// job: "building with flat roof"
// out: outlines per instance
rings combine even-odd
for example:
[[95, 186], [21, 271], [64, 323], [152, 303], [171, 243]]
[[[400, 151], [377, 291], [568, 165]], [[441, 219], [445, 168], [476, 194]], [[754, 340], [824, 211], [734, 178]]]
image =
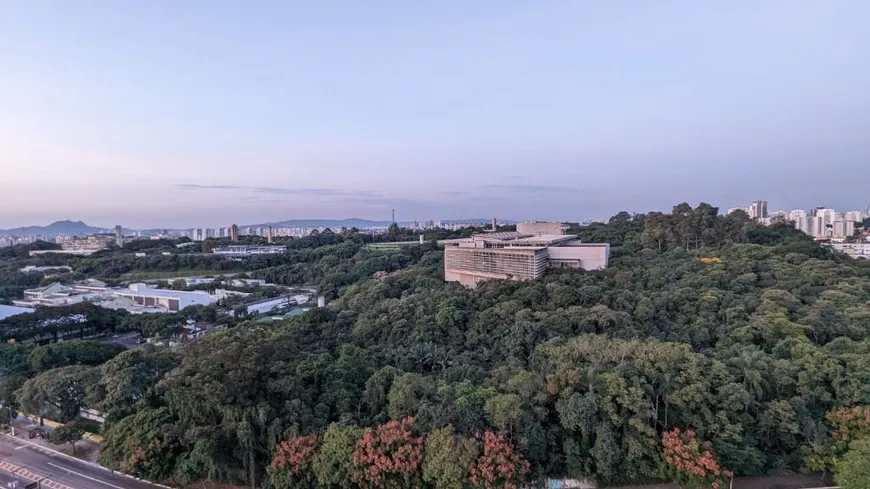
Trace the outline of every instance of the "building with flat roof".
[[30, 313], [34, 312], [34, 309], [30, 308], [18, 307], [14, 306], [0, 305], [0, 321], [10, 317], [21, 314]]
[[150, 308], [161, 309], [174, 312], [179, 311], [187, 307], [195, 305], [209, 305], [213, 299], [208, 293], [200, 291], [190, 292], [151, 288], [144, 283], [130, 284], [127, 289], [119, 289], [112, 292], [115, 297], [127, 298], [137, 305]]
[[14, 305], [29, 308], [38, 306], [51, 307], [56, 307], [76, 304], [87, 301], [91, 302], [105, 293], [107, 289], [105, 283], [93, 280], [71, 285], [66, 285], [56, 282], [43, 287], [25, 290], [23, 299], [17, 299], [12, 301]]
[[239, 259], [248, 258], [255, 255], [268, 254], [280, 254], [286, 252], [286, 246], [276, 245], [257, 246], [255, 245], [227, 245], [214, 248], [213, 253], [233, 259]]
[[519, 232], [497, 232], [460, 239], [444, 240], [438, 243], [444, 246], [445, 280], [458, 282], [467, 287], [474, 288], [479, 282], [493, 279], [512, 280], [531, 280], [541, 277], [550, 267], [567, 268], [580, 268], [588, 270], [598, 270], [606, 268], [609, 264], [610, 248], [609, 243], [582, 243], [576, 235], [548, 234], [533, 235]]

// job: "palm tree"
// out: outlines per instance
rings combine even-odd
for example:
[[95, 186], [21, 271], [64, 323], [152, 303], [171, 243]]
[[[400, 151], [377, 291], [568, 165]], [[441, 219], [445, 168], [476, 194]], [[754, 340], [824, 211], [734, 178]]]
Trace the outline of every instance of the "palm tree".
[[761, 401], [768, 386], [764, 373], [768, 370], [769, 359], [765, 353], [756, 347], [750, 347], [740, 351], [739, 355], [729, 360], [728, 363], [734, 373], [741, 378], [745, 390], [753, 396], [756, 401]]

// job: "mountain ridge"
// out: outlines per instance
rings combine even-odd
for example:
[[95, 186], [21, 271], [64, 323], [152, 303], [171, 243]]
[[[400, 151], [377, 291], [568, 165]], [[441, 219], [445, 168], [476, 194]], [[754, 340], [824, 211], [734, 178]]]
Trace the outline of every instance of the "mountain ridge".
[[41, 235], [46, 236], [69, 235], [84, 235], [111, 232], [110, 228], [104, 228], [91, 226], [82, 221], [60, 220], [51, 223], [45, 226], [40, 226], [36, 225], [5, 229], [0, 229], [0, 236], [30, 236]]
[[[99, 227], [90, 225], [80, 220], [67, 220], [56, 221], [44, 226], [35, 225], [4, 229], [0, 229], [0, 236], [56, 236], [63, 235], [78, 236], [114, 232], [114, 227], [110, 228]], [[317, 228], [325, 227], [339, 229], [343, 227], [350, 228], [355, 227], [359, 229], [388, 227], [392, 221], [384, 220], [373, 220], [360, 218], [326, 219], [308, 218], [310, 219], [292, 219], [254, 224], [248, 224], [238, 225], [242, 227], [284, 227]], [[138, 231], [146, 233], [158, 233], [163, 229], [175, 231], [184, 231], [192, 228], [152, 228], [134, 229], [126, 227], [122, 229], [125, 234]], [[470, 222], [488, 224], [492, 219], [478, 218], [470, 218], [468, 219], [447, 219], [439, 221], [445, 224], [450, 224]], [[502, 224], [514, 224], [518, 221], [504, 219], [497, 221]], [[401, 225], [406, 225], [414, 221], [397, 221]]]

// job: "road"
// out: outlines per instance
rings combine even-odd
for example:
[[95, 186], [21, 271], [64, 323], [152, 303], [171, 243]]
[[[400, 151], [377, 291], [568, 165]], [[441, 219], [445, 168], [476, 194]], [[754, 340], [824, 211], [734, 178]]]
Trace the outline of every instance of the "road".
[[[17, 466], [37, 475], [46, 477], [56, 484], [49, 484], [43, 483], [43, 488], [53, 486], [57, 489], [67, 488], [72, 489], [159, 489], [159, 486], [139, 481], [105, 470], [98, 466], [69, 458], [61, 454], [54, 453], [42, 447], [31, 445], [19, 439], [14, 439], [4, 434], [0, 434], [0, 467], [3, 462]], [[4, 483], [9, 480], [8, 470], [0, 480]]]

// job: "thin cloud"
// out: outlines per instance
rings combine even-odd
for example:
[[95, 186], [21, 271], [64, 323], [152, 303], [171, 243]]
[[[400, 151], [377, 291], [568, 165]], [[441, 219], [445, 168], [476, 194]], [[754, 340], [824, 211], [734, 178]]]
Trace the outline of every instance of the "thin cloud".
[[542, 185], [502, 184], [489, 184], [477, 187], [482, 190], [497, 190], [520, 193], [535, 193], [539, 194], [544, 193], [576, 193], [580, 191], [574, 188], [559, 186]]
[[266, 187], [258, 187], [250, 189], [259, 193], [263, 193], [285, 195], [316, 196], [331, 196], [344, 194], [346, 192], [334, 189], [312, 188], [288, 188]]
[[213, 185], [187, 184], [176, 184], [175, 188], [190, 190], [242, 190], [252, 192], [256, 195], [245, 198], [243, 200], [251, 200], [260, 199], [257, 195], [263, 194], [278, 195], [313, 197], [329, 197], [337, 199], [346, 199], [350, 198], [367, 199], [384, 199], [383, 193], [369, 191], [350, 191], [338, 189], [320, 188], [265, 187], [253, 186], [225, 185], [221, 184]]
[[219, 189], [223, 190], [228, 189], [234, 189], [236, 190], [241, 189], [244, 187], [233, 185], [210, 185], [188, 184], [178, 184], [174, 186], [177, 188], [193, 190], [210, 189]]

